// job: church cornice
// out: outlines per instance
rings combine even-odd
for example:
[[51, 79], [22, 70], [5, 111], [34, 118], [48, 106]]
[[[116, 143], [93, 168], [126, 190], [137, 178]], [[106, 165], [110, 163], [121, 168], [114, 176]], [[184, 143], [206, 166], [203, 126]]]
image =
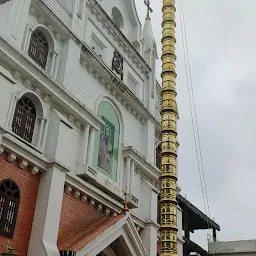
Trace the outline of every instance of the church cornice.
[[88, 0], [87, 5], [90, 9], [91, 14], [95, 16], [98, 22], [101, 24], [102, 28], [106, 30], [108, 34], [112, 36], [113, 40], [118, 43], [118, 45], [128, 57], [137, 68], [141, 70], [142, 74], [145, 74], [147, 78], [152, 70], [146, 62], [122, 32], [117, 28], [112, 20], [108, 15], [98, 3], [96, 0]]
[[[120, 214], [123, 208], [123, 204], [117, 200], [103, 192], [103, 191], [78, 177], [72, 173], [71, 172], [66, 174], [66, 184], [70, 185], [72, 187], [72, 191], [78, 191], [80, 192], [79, 197], [85, 196], [86, 200], [91, 202], [91, 204], [96, 206], [100, 204], [101, 204], [105, 210], [106, 215], [109, 211], [105, 209], [110, 209], [113, 215]], [[100, 207], [97, 208], [100, 209]]]
[[128, 112], [129, 112], [143, 124], [148, 119], [152, 121], [155, 125], [157, 130], [160, 130], [160, 124], [150, 113], [145, 107], [141, 101], [133, 94], [119, 77], [111, 70], [105, 65], [103, 61], [96, 56], [89, 48], [83, 48], [80, 62], [83, 67], [86, 68], [89, 73], [97, 80], [98, 80], [101, 85], [105, 87], [106, 90], [110, 92], [111, 95], [125, 107]]
[[124, 146], [122, 152], [123, 150], [123, 156], [125, 157], [129, 157], [133, 160], [134, 160], [136, 168], [137, 168], [141, 171], [142, 177], [144, 177], [155, 187], [159, 182], [160, 170], [156, 167], [152, 166], [151, 164], [146, 161], [145, 157], [140, 154], [136, 149], [131, 146]]
[[45, 96], [49, 96], [53, 105], [58, 105], [69, 116], [71, 115], [76, 122], [78, 121], [82, 124], [89, 123], [93, 127], [98, 130], [101, 125], [100, 119], [90, 110], [72, 94], [60, 84], [53, 80], [43, 69], [36, 66], [31, 61], [27, 55], [12, 46], [10, 42], [7, 43], [3, 38], [0, 38], [0, 51], [7, 60], [8, 58], [8, 65], [11, 70], [15, 65], [16, 69], [15, 73], [19, 73], [19, 79], [25, 83], [29, 80], [29, 83], [34, 85], [34, 87], [39, 88], [41, 93]]
[[[38, 5], [42, 10], [45, 14], [49, 16], [55, 24], [50, 24], [53, 28], [57, 25], [63, 32], [68, 37], [74, 40], [76, 44], [80, 47], [82, 52], [87, 53], [85, 54], [91, 57], [94, 61], [94, 63], [98, 63], [101, 68], [103, 68], [101, 73], [106, 73], [109, 69], [88, 46], [84, 43], [82, 43], [80, 39], [70, 30], [67, 27], [43, 1], [44, 0], [35, 0]], [[143, 122], [144, 120], [149, 119], [155, 124], [156, 130], [160, 131], [161, 127], [160, 124], [153, 115], [151, 115], [141, 102], [137, 99], [135, 95], [131, 97], [132, 92], [128, 97], [132, 99], [127, 102], [122, 98], [120, 94], [119, 95], [115, 94], [115, 90], [110, 91], [115, 98], [119, 101], [121, 100], [122, 105], [126, 107], [126, 109], [132, 113], [135, 117], [139, 119]], [[115, 88], [121, 85], [125, 90], [129, 90], [124, 84], [118, 77], [114, 75], [111, 69], [109, 73], [113, 75], [108, 78], [114, 77], [113, 83], [116, 84]], [[139, 57], [149, 69], [151, 71], [149, 67], [143, 59], [132, 46], [127, 38], [126, 40], [127, 42], [133, 49]], [[96, 79], [99, 79], [99, 72], [95, 72], [92, 65], [90, 63], [91, 71]], [[138, 102], [137, 105], [138, 107], [141, 106], [137, 111], [135, 110], [131, 111], [131, 106], [133, 106], [134, 102]], [[107, 91], [110, 89], [109, 84], [105, 83]], [[99, 4], [97, 2], [97, 6], [104, 12]], [[85, 61], [85, 66], [89, 66]], [[100, 82], [104, 82], [104, 80], [100, 80]], [[113, 22], [111, 19], [109, 22]], [[138, 111], [142, 114], [137, 113]], [[119, 33], [121, 33], [119, 30], [118, 29]]]

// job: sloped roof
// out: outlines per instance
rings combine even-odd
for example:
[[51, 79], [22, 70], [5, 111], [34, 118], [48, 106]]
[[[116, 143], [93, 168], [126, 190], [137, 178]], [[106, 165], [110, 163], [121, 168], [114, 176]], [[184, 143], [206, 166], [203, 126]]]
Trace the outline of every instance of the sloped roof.
[[123, 218], [123, 217], [127, 214], [123, 213], [121, 214], [116, 216], [110, 217], [106, 220], [106, 218], [103, 218], [91, 223], [92, 224], [86, 227], [80, 232], [75, 235], [75, 236], [71, 237], [64, 241], [59, 245], [59, 249], [63, 251], [74, 251], [76, 252], [83, 248], [86, 245], [93, 240], [99, 235], [105, 231], [110, 227]]
[[[203, 229], [209, 229], [207, 228], [214, 229], [220, 231], [220, 227], [216, 222], [211, 219], [205, 214], [201, 211], [195, 206], [191, 203], [185, 198], [179, 194], [177, 196], [177, 200], [180, 207], [181, 207], [184, 213], [187, 208], [188, 210], [188, 221], [189, 229], [192, 233], [194, 230]], [[185, 216], [185, 214], [183, 214], [183, 219]], [[183, 221], [183, 226], [185, 222], [186, 221]]]
[[125, 216], [125, 212], [119, 215], [115, 216], [111, 215], [107, 216], [104, 215], [103, 211], [98, 211], [95, 206], [91, 205], [87, 202], [83, 202], [75, 198], [72, 193], [68, 194], [64, 192], [62, 207], [59, 230], [58, 239], [58, 247], [60, 251], [75, 251], [79, 250], [92, 240], [121, 219]]

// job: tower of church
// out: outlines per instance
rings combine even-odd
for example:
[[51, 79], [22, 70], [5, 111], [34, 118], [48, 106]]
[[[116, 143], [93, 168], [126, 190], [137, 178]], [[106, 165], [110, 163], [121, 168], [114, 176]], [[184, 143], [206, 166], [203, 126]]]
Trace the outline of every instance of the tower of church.
[[[156, 80], [155, 73], [157, 49], [151, 24], [149, 2], [146, 0], [148, 12], [143, 26], [139, 21], [134, 0], [0, 0], [0, 173], [0, 244], [10, 244], [19, 256], [95, 256], [99, 255], [124, 256], [156, 256], [159, 251], [159, 219], [158, 204], [160, 168], [158, 147], [161, 139], [161, 121], [160, 114], [161, 88]], [[178, 253], [182, 256], [182, 236], [181, 231], [178, 236]], [[179, 230], [181, 230], [181, 209], [177, 210]], [[4, 248], [0, 248], [0, 253], [4, 252]]]

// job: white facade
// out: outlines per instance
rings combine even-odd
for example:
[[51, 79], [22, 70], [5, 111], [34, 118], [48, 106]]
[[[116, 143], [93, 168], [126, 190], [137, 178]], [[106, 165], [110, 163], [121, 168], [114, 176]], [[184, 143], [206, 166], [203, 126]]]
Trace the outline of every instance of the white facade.
[[208, 246], [209, 254], [211, 254], [220, 256], [231, 256], [235, 255], [242, 256], [246, 256], [244, 255], [251, 256], [256, 255], [256, 240], [239, 240], [237, 241], [225, 241], [209, 242]]
[[[149, 19], [147, 20], [143, 31], [137, 14], [134, 0], [106, 0], [102, 1], [90, 0], [10, 0], [0, 5], [0, 124], [2, 136], [0, 141], [2, 150], [11, 151], [36, 166], [42, 173], [29, 248], [28, 256], [58, 255], [57, 241], [63, 194], [64, 184], [69, 184], [83, 192], [91, 198], [104, 206], [115, 215], [121, 213], [125, 200], [131, 212], [124, 223], [120, 224], [120, 235], [126, 225], [130, 230], [133, 224], [137, 227], [137, 238], [143, 249], [129, 245], [131, 255], [141, 255], [156, 256], [158, 235], [157, 212], [157, 198], [159, 190], [159, 180], [160, 170], [156, 167], [155, 150], [160, 138], [160, 110], [159, 105], [160, 93], [155, 76], [155, 62], [157, 54]], [[114, 109], [119, 123], [118, 134], [114, 143], [118, 140], [115, 153], [116, 158], [112, 163], [112, 170], [115, 162], [116, 166], [115, 172], [108, 175], [95, 164], [96, 139], [104, 124], [104, 119], [98, 114], [102, 102]], [[13, 132], [12, 125], [16, 104], [23, 97], [30, 98], [36, 109], [36, 118], [32, 140], [30, 143]], [[44, 68], [28, 55], [31, 39], [34, 31], [40, 31], [46, 38], [48, 45], [47, 61]], [[122, 80], [120, 75], [111, 67], [115, 49], [121, 54], [123, 61]], [[178, 209], [178, 242], [179, 256], [182, 256], [182, 212]], [[95, 255], [99, 252], [92, 248], [81, 250], [77, 255]], [[111, 241], [103, 238], [105, 249]], [[128, 235], [125, 241], [129, 243]]]

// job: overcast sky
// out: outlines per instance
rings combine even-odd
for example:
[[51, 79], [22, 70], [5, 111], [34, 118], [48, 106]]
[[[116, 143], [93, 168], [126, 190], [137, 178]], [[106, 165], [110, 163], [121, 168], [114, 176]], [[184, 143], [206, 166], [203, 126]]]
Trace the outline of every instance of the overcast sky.
[[[189, 53], [193, 82], [193, 86], [201, 140], [202, 153], [204, 162], [211, 216], [215, 218], [221, 229], [217, 234], [219, 240], [256, 239], [256, 225], [254, 216], [256, 216], [256, 203], [254, 197], [256, 193], [256, 153], [255, 142], [256, 120], [256, 74], [255, 69], [256, 49], [256, 34], [255, 30], [256, 18], [256, 0], [183, 0], [187, 32]], [[177, 74], [178, 104], [180, 116], [178, 129], [180, 146], [179, 151], [179, 183], [182, 189], [182, 195], [187, 194], [187, 198], [200, 209], [204, 211], [204, 207], [196, 158], [185, 75], [179, 17], [177, 17]], [[155, 12], [151, 15], [152, 23], [159, 51], [159, 58], [161, 54], [161, 0], [151, 0], [151, 5]], [[142, 0], [136, 0], [138, 13], [143, 24], [146, 10]], [[193, 238], [205, 247], [206, 243], [206, 234], [201, 234]], [[160, 58], [158, 64], [158, 76], [161, 71]]]

